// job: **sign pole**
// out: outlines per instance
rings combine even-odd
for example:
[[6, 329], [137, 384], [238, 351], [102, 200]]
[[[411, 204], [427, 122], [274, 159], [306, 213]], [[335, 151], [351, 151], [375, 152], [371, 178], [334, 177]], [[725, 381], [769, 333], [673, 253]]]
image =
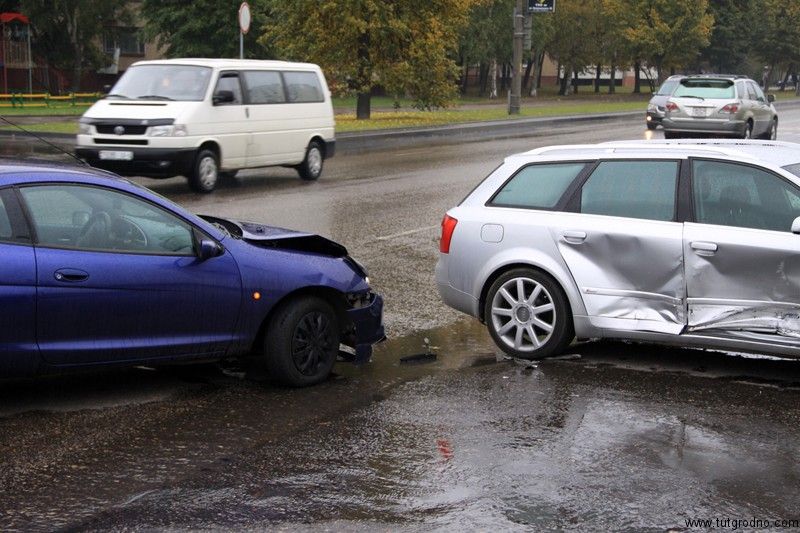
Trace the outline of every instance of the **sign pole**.
[[523, 52], [524, 28], [524, 20], [525, 0], [517, 0], [514, 12], [513, 66], [513, 72], [508, 113], [511, 115], [520, 114], [521, 106], [522, 56]]

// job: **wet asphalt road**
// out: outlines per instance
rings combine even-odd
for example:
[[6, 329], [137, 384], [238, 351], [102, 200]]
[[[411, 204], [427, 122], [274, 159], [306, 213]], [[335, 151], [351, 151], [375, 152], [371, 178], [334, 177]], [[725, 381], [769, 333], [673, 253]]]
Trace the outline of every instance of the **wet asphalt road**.
[[[543, 145], [645, 137], [641, 122], [612, 121], [587, 132], [583, 126], [567, 127], [527, 138], [346, 156], [332, 159], [319, 183], [301, 183], [289, 169], [246, 172], [211, 195], [199, 197], [187, 191], [183, 179], [141, 182], [197, 212], [255, 220], [318, 232], [342, 242], [370, 269], [374, 286], [387, 297], [386, 321], [391, 340], [378, 348], [372, 364], [359, 368], [338, 364], [336, 379], [306, 390], [277, 389], [238, 369], [213, 366], [123, 370], [0, 384], [0, 530], [214, 529], [359, 530], [649, 530], [686, 529], [688, 519], [800, 520], [800, 363], [615, 343], [592, 343], [573, 346], [574, 357], [528, 366], [500, 359], [482, 327], [440, 304], [432, 281], [439, 221], [505, 155]], [[782, 114], [781, 139], [800, 141], [800, 111]], [[427, 336], [439, 358], [424, 364], [400, 364], [400, 357], [422, 351]]]

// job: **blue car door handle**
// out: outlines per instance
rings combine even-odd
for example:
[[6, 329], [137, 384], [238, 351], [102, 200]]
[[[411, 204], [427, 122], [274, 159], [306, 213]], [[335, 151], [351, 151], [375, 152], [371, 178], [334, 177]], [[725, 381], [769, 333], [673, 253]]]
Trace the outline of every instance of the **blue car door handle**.
[[55, 279], [60, 282], [65, 282], [69, 283], [85, 281], [90, 275], [86, 272], [81, 270], [75, 269], [70, 269], [66, 268], [57, 270], [54, 274]]

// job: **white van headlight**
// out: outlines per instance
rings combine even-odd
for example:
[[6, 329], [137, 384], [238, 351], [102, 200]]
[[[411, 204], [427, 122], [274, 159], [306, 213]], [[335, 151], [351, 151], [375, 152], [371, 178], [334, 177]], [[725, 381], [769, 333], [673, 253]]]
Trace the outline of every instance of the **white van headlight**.
[[78, 129], [78, 134], [87, 135], [91, 135], [92, 133], [92, 127], [91, 125], [87, 123], [79, 122]]
[[151, 126], [149, 129], [149, 136], [156, 137], [183, 137], [187, 135], [187, 129], [185, 125], [162, 125], [160, 126]]

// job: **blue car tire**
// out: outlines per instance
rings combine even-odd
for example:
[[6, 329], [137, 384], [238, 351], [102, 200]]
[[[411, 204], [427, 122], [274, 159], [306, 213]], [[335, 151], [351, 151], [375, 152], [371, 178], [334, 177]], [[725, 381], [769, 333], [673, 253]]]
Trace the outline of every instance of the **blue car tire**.
[[325, 300], [311, 296], [301, 296], [283, 303], [275, 312], [267, 328], [264, 345], [265, 364], [272, 380], [283, 385], [298, 387], [310, 386], [327, 379], [337, 358], [340, 341], [340, 331], [337, 316], [333, 308]]

